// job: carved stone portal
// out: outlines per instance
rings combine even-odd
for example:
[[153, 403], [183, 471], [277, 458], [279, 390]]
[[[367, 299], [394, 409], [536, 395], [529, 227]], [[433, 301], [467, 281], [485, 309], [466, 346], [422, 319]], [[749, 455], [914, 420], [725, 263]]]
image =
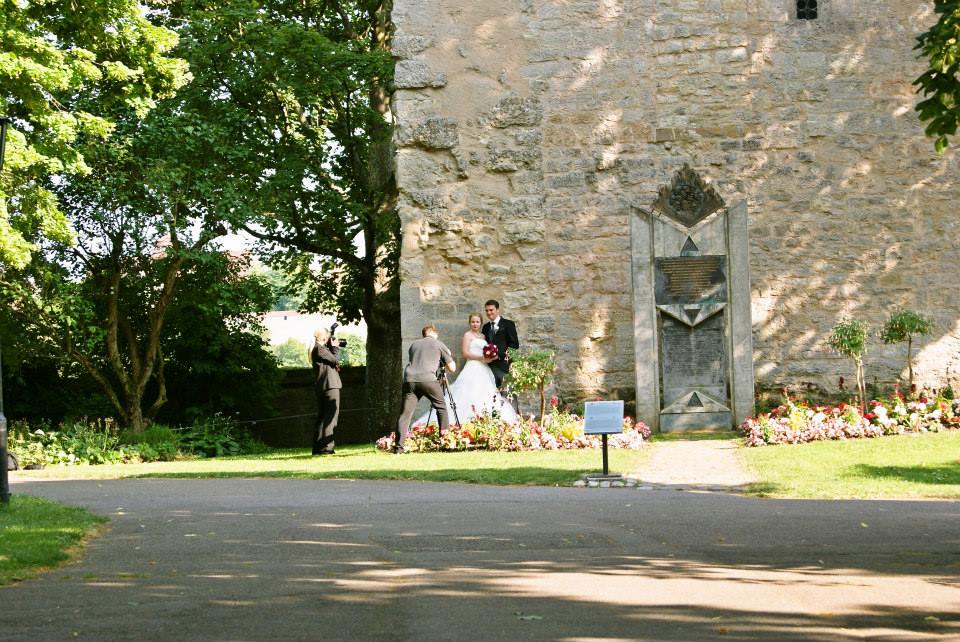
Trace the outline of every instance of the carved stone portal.
[[720, 195], [689, 166], [684, 166], [660, 192], [649, 211], [638, 210], [632, 224], [636, 371], [638, 416], [652, 426], [664, 432], [711, 428], [730, 428], [750, 414], [753, 402], [752, 350], [746, 206], [742, 202], [728, 209]]

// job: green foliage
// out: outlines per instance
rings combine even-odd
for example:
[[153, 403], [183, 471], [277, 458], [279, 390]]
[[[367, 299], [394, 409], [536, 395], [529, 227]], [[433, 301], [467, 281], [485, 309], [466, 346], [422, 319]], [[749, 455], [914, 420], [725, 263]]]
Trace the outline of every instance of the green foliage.
[[215, 251], [203, 254], [203, 261], [188, 266], [182, 277], [182, 284], [171, 306], [163, 332], [165, 371], [169, 401], [157, 415], [158, 420], [171, 424], [182, 424], [217, 413], [244, 418], [265, 417], [279, 391], [280, 373], [265, 338], [260, 313], [269, 309], [272, 293], [264, 278], [246, 273], [247, 260]]
[[347, 366], [365, 366], [367, 362], [366, 342], [364, 338], [357, 334], [351, 332], [343, 331], [336, 334], [338, 338], [347, 340], [347, 346], [340, 349], [341, 363]]
[[867, 323], [860, 320], [844, 319], [833, 326], [830, 341], [831, 346], [840, 353], [851, 358], [855, 362], [858, 394], [860, 409], [865, 408], [866, 400], [866, 387], [863, 366], [863, 356], [866, 350], [866, 343], [869, 332], [869, 327]]
[[114, 430], [107, 424], [83, 420], [63, 424], [54, 429], [47, 424], [36, 425], [32, 427], [22, 422], [14, 422], [11, 426], [8, 447], [17, 458], [22, 467], [31, 466], [97, 464], [119, 463], [145, 460], [137, 445], [122, 446]]
[[67, 244], [73, 240], [71, 226], [52, 187], [56, 178], [83, 176], [91, 171], [81, 145], [85, 141], [106, 139], [116, 125], [115, 113], [128, 112], [141, 119], [161, 97], [169, 96], [190, 77], [182, 60], [164, 56], [177, 43], [174, 32], [150, 24], [140, 4], [132, 0], [92, 0], [81, 5], [52, 2], [16, 2], [4, 0], [0, 12], [0, 116], [12, 117], [3, 175], [0, 179], [0, 263], [23, 268], [40, 239], [46, 238]]
[[308, 368], [312, 366], [308, 355], [309, 348], [301, 342], [293, 338], [289, 338], [288, 340], [282, 343], [271, 346], [271, 351], [273, 355], [277, 360], [281, 367], [290, 368]]
[[249, 432], [231, 419], [220, 414], [195, 421], [192, 425], [183, 431], [180, 436], [180, 444], [182, 449], [193, 454], [205, 457], [218, 457], [236, 455], [247, 453], [265, 451], [266, 447], [252, 438]]
[[926, 335], [933, 331], [933, 320], [927, 316], [912, 310], [901, 310], [892, 314], [881, 329], [879, 335], [884, 344], [893, 344], [905, 341], [913, 335]]
[[834, 325], [830, 339], [831, 346], [840, 353], [847, 357], [860, 358], [865, 353], [869, 327], [866, 323], [860, 320], [844, 319]]
[[[392, 74], [392, 58], [375, 37], [376, 12], [364, 3], [352, 0], [214, 4], [187, 0], [171, 3], [165, 23], [181, 37], [176, 53], [189, 62], [195, 78], [169, 104], [170, 112], [191, 114], [193, 135], [206, 141], [209, 152], [203, 160], [218, 177], [217, 189], [230, 197], [230, 207], [220, 207], [222, 216], [262, 240], [273, 264], [292, 276], [282, 289], [306, 293], [305, 308], [334, 311], [345, 321], [357, 320], [378, 271], [394, 274], [398, 248], [390, 192], [375, 181], [376, 148], [389, 145], [391, 130], [379, 109], [370, 103], [375, 87], [384, 86]], [[354, 243], [360, 234], [360, 248]]]
[[301, 309], [304, 298], [295, 288], [291, 286], [289, 278], [281, 272], [256, 262], [251, 267], [251, 272], [263, 278], [272, 290], [274, 298], [271, 309], [275, 311], [296, 311]]
[[142, 461], [174, 461], [179, 453], [180, 437], [175, 431], [166, 426], [155, 424], [140, 433], [126, 432], [120, 433], [119, 442], [123, 445], [139, 445]]
[[562, 437], [568, 441], [572, 441], [584, 435], [583, 421], [580, 417], [565, 410], [560, 410], [557, 405], [551, 405], [551, 411], [544, 417], [542, 422], [544, 430], [555, 437]]
[[933, 331], [933, 320], [920, 313], [910, 310], [901, 310], [891, 315], [880, 331], [880, 337], [884, 343], [891, 344], [906, 341], [908, 345], [907, 350], [908, 391], [913, 391], [912, 344], [913, 335], [926, 335]]
[[929, 121], [925, 129], [926, 135], [934, 138], [936, 151], [942, 153], [948, 145], [948, 138], [955, 135], [960, 118], [960, 0], [934, 0], [934, 9], [938, 17], [937, 22], [927, 31], [918, 36], [915, 48], [926, 61], [928, 69], [912, 83], [917, 87], [917, 91], [926, 97], [915, 106], [921, 121]]
[[514, 359], [510, 367], [507, 383], [507, 388], [512, 395], [527, 391], [538, 390], [540, 395], [540, 417], [544, 417], [546, 404], [545, 395], [545, 388], [550, 382], [556, 369], [553, 351], [525, 351], [518, 354], [513, 354]]

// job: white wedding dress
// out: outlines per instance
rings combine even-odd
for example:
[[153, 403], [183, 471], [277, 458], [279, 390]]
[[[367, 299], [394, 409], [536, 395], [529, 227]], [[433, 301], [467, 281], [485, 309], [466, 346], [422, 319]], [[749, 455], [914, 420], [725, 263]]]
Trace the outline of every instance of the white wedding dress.
[[[516, 423], [518, 418], [515, 410], [497, 391], [494, 374], [486, 362], [469, 359], [454, 382], [449, 385], [449, 390], [454, 401], [461, 424], [468, 422], [475, 416], [497, 411], [505, 423]], [[481, 338], [473, 338], [469, 345], [469, 353], [474, 356], [482, 356], [486, 341]], [[429, 416], [431, 424], [438, 424], [436, 412], [430, 409], [427, 414], [422, 415], [414, 422], [413, 426], [425, 424]], [[451, 425], [456, 424], [456, 418], [451, 409], [449, 401], [445, 395], [448, 420]]]

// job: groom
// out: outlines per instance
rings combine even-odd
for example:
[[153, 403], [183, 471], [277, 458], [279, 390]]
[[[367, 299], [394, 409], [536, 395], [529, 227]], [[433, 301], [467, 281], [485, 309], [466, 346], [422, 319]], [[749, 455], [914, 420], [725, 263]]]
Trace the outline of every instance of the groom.
[[483, 325], [482, 332], [487, 342], [496, 345], [498, 349], [498, 359], [488, 363], [494, 374], [496, 385], [499, 390], [502, 386], [502, 382], [510, 367], [511, 360], [508, 350], [514, 350], [519, 348], [519, 340], [515, 323], [500, 316], [498, 301], [490, 299], [485, 304], [485, 312], [489, 321]]

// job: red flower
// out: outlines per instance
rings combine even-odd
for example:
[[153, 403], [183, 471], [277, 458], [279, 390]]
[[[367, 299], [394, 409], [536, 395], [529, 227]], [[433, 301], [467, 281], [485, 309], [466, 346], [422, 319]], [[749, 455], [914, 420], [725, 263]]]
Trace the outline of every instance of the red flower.
[[552, 396], [550, 400], [550, 403], [551, 407], [557, 407], [559, 402], [557, 397], [556, 396]]
[[876, 416], [874, 413], [870, 412], [869, 412], [864, 415], [865, 420], [866, 419], [869, 420], [873, 420]]
[[489, 343], [483, 348], [483, 356], [486, 358], [491, 358], [495, 359], [499, 357], [499, 352], [498, 348], [495, 344]]

